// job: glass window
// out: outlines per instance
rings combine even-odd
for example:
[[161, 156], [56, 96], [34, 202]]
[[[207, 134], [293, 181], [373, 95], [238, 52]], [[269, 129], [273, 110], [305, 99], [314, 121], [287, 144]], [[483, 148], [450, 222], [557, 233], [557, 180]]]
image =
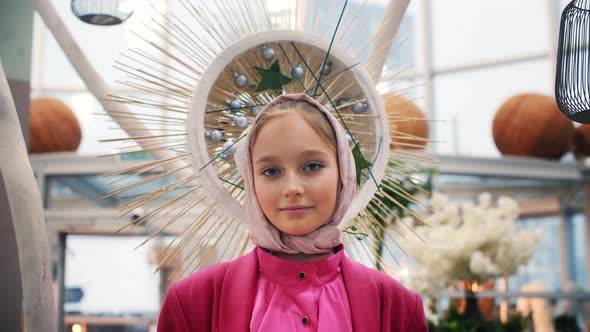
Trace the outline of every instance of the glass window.
[[[451, 1], [431, 0], [431, 21], [433, 62], [435, 69], [502, 58], [547, 52], [549, 47], [548, 28], [548, 7], [545, 2], [541, 3], [536, 0], [524, 0], [518, 1], [506, 0], [484, 1], [455, 0]], [[522, 23], [525, 18], [527, 23]]]
[[517, 230], [524, 229], [536, 229], [540, 227], [542, 229], [541, 238], [528, 265], [520, 268], [518, 272], [509, 278], [509, 290], [520, 290], [521, 287], [531, 282], [540, 281], [545, 288], [545, 291], [554, 291], [559, 290], [561, 286], [560, 265], [560, 244], [559, 239], [560, 217], [533, 218], [520, 220], [516, 225]]
[[160, 308], [159, 293], [159, 273], [155, 273], [155, 266], [148, 261], [149, 251], [154, 242], [150, 241], [145, 245], [135, 248], [146, 239], [141, 236], [105, 236], [83, 235], [67, 235], [67, 242], [65, 281], [66, 289], [80, 288], [83, 293], [82, 300], [65, 304], [66, 313], [80, 313], [84, 315], [109, 316], [155, 317]]
[[[157, 175], [157, 173], [150, 172], [139, 175], [120, 174], [107, 177], [92, 174], [86, 175], [75, 174], [69, 175], [51, 176], [47, 178], [48, 193], [47, 202], [47, 208], [54, 209], [74, 209], [82, 210], [89, 207], [116, 207], [128, 201], [152, 192], [176, 182], [176, 179], [170, 175], [158, 178], [118, 194], [106, 199], [102, 197], [114, 190], [137, 183], [149, 177]], [[163, 202], [167, 202], [174, 198], [184, 194], [189, 186], [180, 186], [143, 207], [150, 208], [157, 206], [161, 206]]]
[[552, 71], [550, 62], [546, 60], [537, 60], [529, 62], [513, 64], [437, 76], [433, 79], [435, 114], [435, 120], [442, 120], [431, 124], [436, 128], [433, 139], [443, 141], [435, 145], [438, 152], [446, 154], [453, 154], [479, 156], [499, 156], [492, 134], [492, 124], [497, 109], [510, 97], [520, 93], [531, 92], [552, 95]]
[[[115, 60], [123, 60], [121, 53], [128, 54], [128, 49], [141, 45], [142, 50], [161, 59], [161, 52], [146, 47], [144, 42], [133, 33], [146, 37], [144, 22], [149, 21], [153, 18], [160, 24], [162, 20], [149, 4], [153, 4], [160, 11], [166, 10], [165, 1], [161, 0], [142, 1], [138, 2], [134, 13], [124, 24], [112, 26], [98, 26], [87, 24], [79, 20], [72, 12], [70, 6], [70, 1], [51, 0], [56, 10], [92, 66], [112, 89], [119, 89], [125, 87], [115, 82], [121, 79], [126, 75], [114, 67]], [[41, 34], [42, 41], [36, 41], [35, 51], [43, 54], [32, 62], [35, 72], [33, 86], [41, 89], [48, 88], [63, 90], [84, 89], [84, 84], [81, 79], [50, 31], [45, 27], [42, 19], [36, 19], [35, 24], [40, 26], [36, 31]], [[152, 28], [159, 29], [159, 27], [153, 22]], [[153, 40], [158, 37], [151, 37]]]

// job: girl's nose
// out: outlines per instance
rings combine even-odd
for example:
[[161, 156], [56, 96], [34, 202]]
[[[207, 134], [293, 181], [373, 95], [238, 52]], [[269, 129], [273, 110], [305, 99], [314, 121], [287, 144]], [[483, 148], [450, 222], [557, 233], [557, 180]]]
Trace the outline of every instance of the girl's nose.
[[302, 195], [304, 191], [304, 187], [302, 182], [298, 175], [291, 172], [285, 176], [285, 182], [283, 188], [283, 195], [289, 198]]

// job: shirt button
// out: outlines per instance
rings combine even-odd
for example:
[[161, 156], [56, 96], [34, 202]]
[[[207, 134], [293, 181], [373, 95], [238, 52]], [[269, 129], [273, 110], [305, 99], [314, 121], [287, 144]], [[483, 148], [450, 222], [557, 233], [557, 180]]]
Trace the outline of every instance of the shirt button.
[[300, 272], [298, 275], [298, 277], [300, 280], [304, 280], [306, 278], [306, 274], [304, 272]]
[[301, 320], [304, 325], [307, 325], [309, 322], [309, 318], [306, 316], [302, 317], [302, 320]]

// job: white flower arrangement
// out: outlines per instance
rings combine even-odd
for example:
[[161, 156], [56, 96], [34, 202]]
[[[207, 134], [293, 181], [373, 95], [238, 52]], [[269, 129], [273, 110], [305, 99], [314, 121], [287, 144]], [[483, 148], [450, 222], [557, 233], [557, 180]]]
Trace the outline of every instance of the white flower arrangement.
[[[434, 193], [429, 203], [431, 213], [423, 219], [428, 225], [418, 224], [414, 226], [417, 236], [409, 235], [400, 241], [400, 245], [419, 265], [412, 268], [410, 278], [410, 287], [418, 291], [434, 296], [442, 289], [460, 281], [475, 281], [482, 283], [490, 279], [514, 274], [520, 265], [524, 265], [529, 261], [540, 238], [540, 230], [531, 231], [527, 230], [516, 231], [515, 222], [519, 214], [519, 208], [516, 201], [508, 197], [499, 197], [496, 206], [492, 205], [492, 196], [488, 193], [481, 193], [477, 204], [465, 203], [460, 206], [447, 204], [447, 197], [439, 193]], [[404, 223], [413, 225], [413, 219], [405, 218]]]

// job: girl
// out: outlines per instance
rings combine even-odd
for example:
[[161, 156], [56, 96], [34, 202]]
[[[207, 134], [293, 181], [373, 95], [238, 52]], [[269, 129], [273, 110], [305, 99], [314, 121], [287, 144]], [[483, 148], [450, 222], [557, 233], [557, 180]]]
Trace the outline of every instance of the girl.
[[256, 248], [250, 253], [235, 260], [210, 266], [172, 285], [169, 289], [158, 320], [158, 331], [275, 331], [396, 331], [421, 332], [427, 330], [421, 299], [384, 273], [366, 267], [347, 258], [344, 254], [338, 226], [353, 198], [356, 188], [355, 164], [345, 131], [334, 117], [321, 105], [306, 94], [280, 95], [269, 103], [256, 117], [246, 137], [239, 144], [235, 160], [244, 179], [250, 233]]

